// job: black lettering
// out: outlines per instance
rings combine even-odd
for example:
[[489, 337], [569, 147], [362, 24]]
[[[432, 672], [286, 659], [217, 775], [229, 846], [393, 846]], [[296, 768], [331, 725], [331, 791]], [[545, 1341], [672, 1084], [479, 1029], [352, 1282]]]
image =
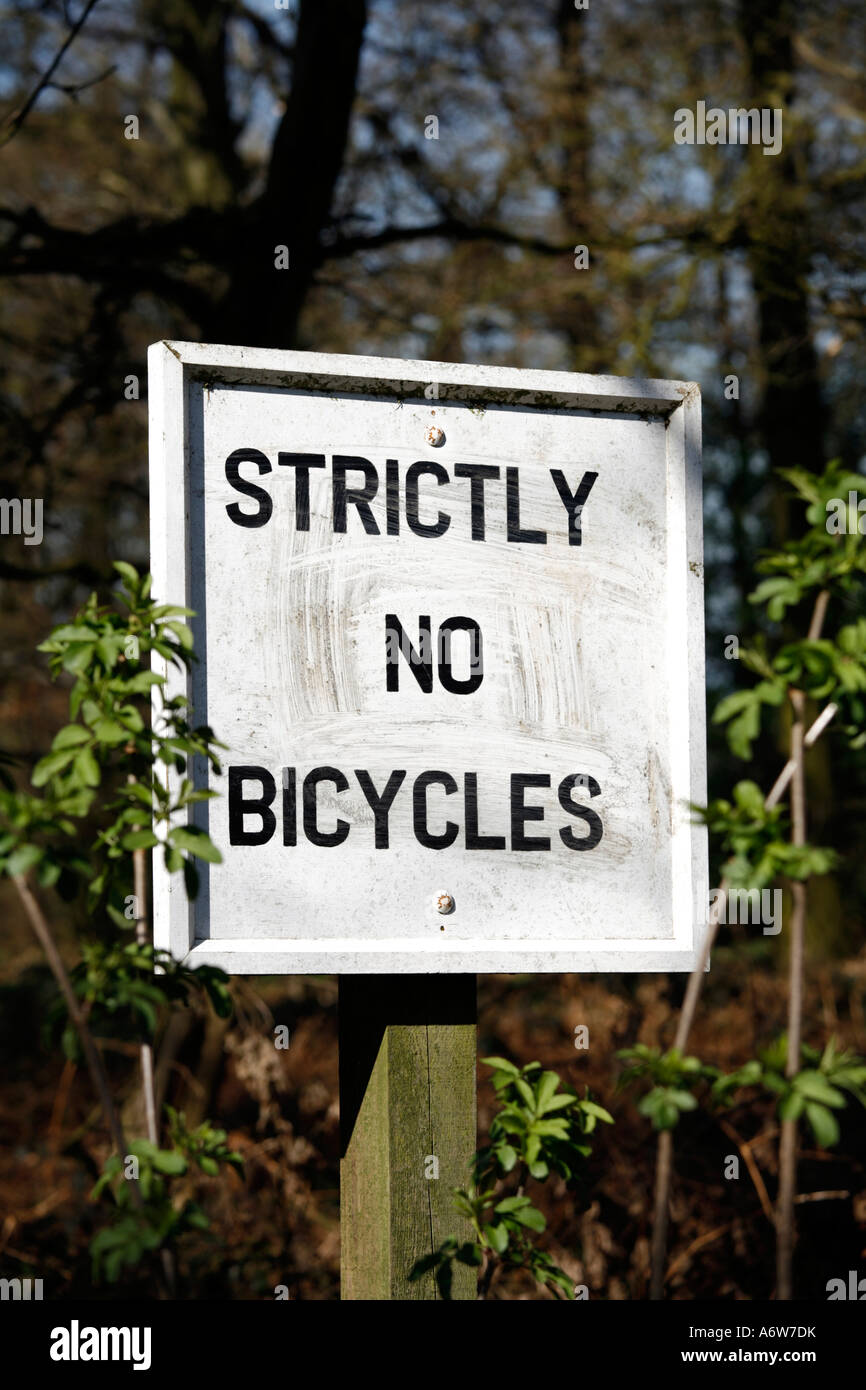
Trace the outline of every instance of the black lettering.
[[429, 786], [438, 784], [444, 787], [446, 795], [456, 794], [458, 788], [455, 779], [447, 772], [429, 771], [421, 774], [416, 778], [413, 788], [413, 821], [415, 836], [422, 846], [433, 849], [445, 849], [455, 842], [460, 828], [452, 821], [447, 821], [443, 833], [435, 834], [429, 830], [427, 819], [428, 811], [426, 793]]
[[507, 467], [506, 472], [506, 497], [507, 541], [512, 542], [535, 544], [546, 544], [546, 533], [538, 530], [525, 530], [520, 527], [519, 471], [516, 467]]
[[[335, 533], [345, 533], [347, 529], [347, 504], [351, 503], [356, 507], [366, 534], [379, 535], [379, 529], [369, 504], [378, 491], [378, 475], [374, 466], [368, 461], [359, 457], [334, 455], [332, 463], [333, 469], [333, 507], [334, 529]], [[347, 488], [346, 473], [350, 471], [364, 472], [365, 484], [363, 488]]]
[[283, 845], [287, 847], [294, 847], [297, 843], [296, 772], [295, 768], [283, 768], [282, 773], [282, 805]]
[[578, 782], [581, 790], [588, 790], [591, 797], [599, 796], [601, 789], [597, 781], [590, 776], [579, 774], [571, 774], [560, 783], [558, 794], [561, 807], [570, 814], [585, 820], [589, 828], [589, 834], [578, 838], [569, 827], [561, 828], [559, 833], [563, 842], [568, 848], [581, 851], [593, 849], [601, 841], [603, 833], [602, 821], [595, 811], [574, 801], [570, 793]]
[[394, 459], [387, 459], [386, 464], [386, 527], [388, 536], [395, 536], [399, 534], [400, 528], [399, 487], [399, 468], [398, 461]]
[[324, 468], [326, 464], [325, 456], [320, 454], [282, 452], [278, 454], [278, 466], [296, 468], [295, 483], [295, 511], [296, 527], [298, 531], [308, 532], [310, 528], [310, 499], [309, 472], [310, 468]]
[[470, 496], [471, 518], [471, 536], [473, 540], [484, 541], [486, 536], [484, 483], [488, 479], [499, 479], [500, 469], [495, 465], [472, 464], [457, 464], [454, 469], [454, 478], [469, 478], [471, 486]]
[[507, 847], [504, 836], [486, 836], [479, 834], [478, 823], [478, 794], [476, 773], [465, 773], [464, 788], [466, 826], [466, 850], [503, 850]]
[[367, 801], [374, 813], [375, 821], [375, 848], [380, 849], [389, 848], [389, 812], [398, 791], [406, 776], [406, 770], [393, 770], [383, 792], [379, 793], [376, 789], [368, 772], [364, 770], [356, 770], [355, 774]]
[[[482, 633], [478, 622], [468, 617], [455, 616], [442, 623], [439, 632], [439, 653], [438, 670], [440, 683], [449, 693], [470, 694], [477, 690], [483, 679]], [[453, 675], [451, 667], [451, 632], [457, 630], [467, 631], [471, 634], [470, 649], [470, 675], [461, 680]]]
[[273, 501], [268, 492], [256, 484], [240, 477], [240, 464], [248, 462], [256, 464], [260, 475], [271, 472], [271, 462], [261, 451], [250, 448], [239, 448], [229, 455], [225, 464], [225, 477], [232, 487], [243, 495], [258, 500], [259, 510], [254, 513], [243, 512], [238, 503], [226, 504], [226, 510], [229, 517], [235, 524], [245, 528], [257, 528], [265, 525], [272, 515]]
[[412, 531], [419, 536], [430, 538], [437, 537], [445, 533], [450, 525], [451, 517], [440, 511], [436, 523], [422, 523], [419, 516], [419, 478], [425, 475], [434, 477], [439, 486], [449, 483], [449, 476], [446, 469], [438, 463], [422, 461], [413, 463], [407, 470], [405, 487], [406, 491], [406, 514], [408, 523]]
[[385, 622], [386, 646], [386, 690], [395, 693], [399, 688], [399, 663], [398, 654], [402, 654], [424, 693], [432, 693], [433, 685], [431, 620], [429, 615], [419, 616], [419, 643], [420, 653], [415, 650], [396, 615], [386, 613]]
[[[228, 769], [228, 794], [229, 840], [231, 845], [258, 845], [267, 843], [273, 835], [276, 827], [276, 817], [270, 808], [276, 794], [275, 778], [265, 768], [254, 766], [233, 766]], [[244, 796], [243, 785], [246, 780], [260, 781], [263, 795], [251, 798]], [[244, 814], [258, 814], [261, 818], [262, 824], [260, 829], [252, 831], [244, 830]]]
[[548, 774], [512, 774], [510, 782], [511, 828], [511, 847], [512, 851], [535, 850], [550, 850], [551, 842], [548, 836], [528, 836], [523, 833], [523, 827], [527, 821], [542, 821], [544, 817], [544, 808], [539, 806], [528, 806], [524, 804], [525, 792], [529, 787], [549, 788], [552, 783]]
[[331, 847], [339, 845], [347, 838], [350, 828], [349, 822], [339, 818], [333, 831], [320, 831], [317, 822], [317, 809], [316, 788], [321, 782], [330, 781], [334, 783], [339, 793], [348, 789], [349, 783], [341, 771], [328, 765], [312, 769], [305, 778], [303, 788], [303, 819], [305, 834], [310, 842], [318, 846]]
[[559, 470], [550, 470], [561, 500], [568, 514], [569, 522], [569, 545], [581, 546], [582, 540], [582, 508], [599, 474], [588, 471], [584, 473], [576, 492], [572, 494], [563, 472]]

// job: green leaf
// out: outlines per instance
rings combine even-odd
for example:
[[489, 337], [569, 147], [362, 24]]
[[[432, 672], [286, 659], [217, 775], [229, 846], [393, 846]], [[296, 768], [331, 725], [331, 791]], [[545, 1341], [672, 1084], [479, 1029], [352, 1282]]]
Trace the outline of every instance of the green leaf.
[[574, 1106], [577, 1102], [575, 1096], [567, 1093], [561, 1093], [552, 1097], [545, 1105], [544, 1109], [546, 1114], [562, 1109]]
[[533, 1092], [530, 1086], [522, 1077], [519, 1076], [514, 1079], [514, 1085], [520, 1096], [529, 1110], [534, 1112], [535, 1104], [535, 1100]]
[[46, 755], [36, 763], [31, 778], [32, 785], [36, 787], [42, 787], [54, 776], [68, 766], [75, 756], [74, 748], [56, 750]]
[[803, 1112], [805, 1104], [804, 1097], [793, 1089], [789, 1094], [783, 1097], [779, 1104], [779, 1114], [781, 1119], [787, 1121], [796, 1121]]
[[726, 721], [743, 710], [751, 707], [754, 702], [753, 694], [751, 690], [745, 691], [736, 691], [721, 699], [714, 709], [713, 718], [713, 723], [721, 723]]
[[44, 851], [40, 847], [33, 845], [22, 845], [12, 853], [6, 863], [5, 870], [10, 877], [24, 875], [40, 861]]
[[124, 704], [117, 711], [118, 717], [121, 718], [126, 728], [133, 733], [139, 733], [143, 731], [144, 727], [144, 722], [138, 710], [132, 705], [128, 704]]
[[169, 837], [171, 844], [177, 848], [183, 850], [209, 862], [216, 863], [222, 863], [222, 854], [203, 831], [190, 827], [178, 827], [170, 832]]
[[167, 843], [164, 846], [164, 860], [166, 868], [169, 873], [175, 873], [182, 869], [184, 861], [183, 856], [179, 850]]
[[95, 721], [92, 727], [93, 736], [101, 743], [114, 746], [128, 739], [130, 731], [112, 719], [102, 718]]
[[810, 1100], [835, 1108], [841, 1108], [845, 1106], [845, 1099], [842, 1093], [828, 1083], [825, 1077], [816, 1071], [802, 1071], [793, 1080], [793, 1084], [797, 1091]]
[[166, 1174], [177, 1175], [185, 1173], [187, 1169], [187, 1161], [184, 1155], [174, 1150], [155, 1150], [151, 1157], [152, 1165], [159, 1171]]
[[149, 849], [155, 847], [161, 842], [151, 829], [137, 829], [125, 835], [121, 841], [122, 848], [131, 851], [138, 849]]
[[495, 1253], [502, 1255], [507, 1249], [509, 1242], [509, 1233], [504, 1223], [484, 1225], [483, 1233], [488, 1243]]
[[52, 743], [52, 749], [57, 750], [74, 746], [81, 743], [88, 742], [90, 737], [88, 731], [78, 724], [70, 724], [59, 730]]
[[540, 1134], [536, 1133], [531, 1130], [527, 1138], [524, 1148], [524, 1158], [527, 1164], [530, 1168], [535, 1164], [539, 1157], [542, 1144], [542, 1138]]
[[531, 1204], [526, 1207], [514, 1212], [512, 1218], [522, 1225], [538, 1233], [542, 1232], [546, 1227], [546, 1220], [543, 1214]]
[[673, 1128], [679, 1120], [680, 1112], [669, 1096], [667, 1088], [663, 1087], [655, 1087], [640, 1100], [637, 1107], [639, 1113], [651, 1119], [655, 1128], [660, 1130]]
[[75, 756], [74, 767], [76, 772], [86, 786], [96, 788], [101, 782], [101, 772], [97, 761], [89, 747], [85, 747]]
[[437, 1251], [419, 1258], [415, 1263], [410, 1271], [408, 1278], [410, 1282], [414, 1282], [438, 1266], [442, 1257], [440, 1251]]
[[423, 1277], [438, 1265], [442, 1258], [441, 1252], [434, 1250], [431, 1255], [421, 1255], [421, 1259], [416, 1259], [416, 1261], [409, 1271], [409, 1281], [412, 1285], [418, 1279], [423, 1279]]
[[124, 679], [122, 688], [126, 693], [139, 694], [146, 693], [152, 686], [165, 684], [165, 678], [151, 671], [144, 671], [137, 673], [129, 679]]
[[128, 588], [132, 589], [136, 589], [139, 583], [139, 576], [137, 571], [132, 565], [122, 561], [115, 561], [113, 567], [126, 582]]
[[569, 1133], [569, 1121], [561, 1116], [556, 1118], [535, 1121], [531, 1128], [531, 1132], [536, 1135], [563, 1140], [567, 1140]]
[[79, 675], [86, 671], [93, 659], [94, 644], [90, 642], [70, 643], [63, 656], [62, 661], [63, 669], [74, 674]]
[[38, 880], [41, 886], [46, 887], [53, 887], [59, 879], [61, 872], [61, 867], [58, 863], [43, 859], [38, 870]]
[[504, 1214], [510, 1214], [522, 1207], [530, 1205], [530, 1198], [520, 1195], [512, 1195], [504, 1198], [496, 1205], [495, 1209], [497, 1213]]
[[519, 1070], [514, 1064], [507, 1060], [498, 1056], [482, 1058], [482, 1063], [493, 1068], [498, 1071], [507, 1073], [514, 1078], [519, 1075]]
[[748, 779], [739, 780], [734, 789], [734, 800], [737, 806], [757, 820], [762, 820], [765, 814], [764, 801], [764, 795], [757, 783]]
[[82, 622], [71, 624], [64, 624], [54, 628], [46, 641], [39, 645], [37, 650], [44, 651], [59, 651], [65, 643], [72, 641], [79, 641], [96, 637], [96, 630]]
[[497, 1160], [504, 1173], [508, 1173], [513, 1169], [517, 1161], [518, 1156], [516, 1149], [511, 1145], [506, 1143], [496, 1146], [495, 1152]]
[[438, 1288], [441, 1296], [444, 1301], [450, 1301], [453, 1278], [453, 1273], [451, 1259], [450, 1258], [441, 1262], [436, 1270], [435, 1277]]
[[152, 620], [158, 620], [173, 617], [195, 616], [195, 611], [187, 608], [170, 605], [160, 605], [153, 609], [151, 614]]
[[123, 649], [124, 638], [118, 634], [99, 638], [95, 644], [95, 651], [105, 670], [110, 671], [116, 665], [118, 656]]
[[151, 808], [153, 799], [151, 791], [147, 786], [140, 782], [133, 782], [127, 784], [124, 789], [126, 795], [131, 796], [147, 807]]
[[697, 1109], [697, 1100], [691, 1092], [680, 1089], [670, 1089], [668, 1093], [671, 1100], [679, 1110], [686, 1111], [691, 1111]]
[[554, 1095], [560, 1083], [560, 1077], [556, 1072], [550, 1070], [542, 1072], [535, 1084], [535, 1101], [536, 1113], [540, 1115], [544, 1113], [547, 1107], [547, 1103]]
[[579, 1103], [582, 1110], [587, 1113], [593, 1115], [598, 1119], [606, 1123], [614, 1124], [613, 1116], [605, 1109], [593, 1101], [585, 1100]]
[[128, 930], [134, 925], [134, 919], [130, 919], [114, 905], [110, 903], [106, 903], [106, 910], [110, 918], [123, 930]]
[[191, 630], [186, 624], [175, 622], [168, 622], [164, 626], [173, 633], [177, 639], [181, 647], [186, 651], [192, 651], [193, 647], [193, 635]]
[[812, 1101], [807, 1101], [805, 1107], [806, 1115], [813, 1132], [818, 1143], [821, 1147], [830, 1148], [838, 1142], [840, 1135], [839, 1125], [831, 1110], [822, 1105]]

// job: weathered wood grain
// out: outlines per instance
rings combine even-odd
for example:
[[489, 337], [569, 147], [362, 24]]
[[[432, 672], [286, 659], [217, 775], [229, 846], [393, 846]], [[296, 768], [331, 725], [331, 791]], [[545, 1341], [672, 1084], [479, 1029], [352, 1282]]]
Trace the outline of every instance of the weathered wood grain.
[[[446, 1237], [470, 1238], [471, 1228], [453, 1209], [453, 1188], [466, 1185], [476, 1142], [475, 1054], [475, 976], [346, 976], [340, 980], [341, 1238], [342, 1299], [355, 1300], [428, 1300], [440, 1297], [432, 1273], [410, 1284], [407, 1275], [417, 1260], [433, 1251]], [[476, 1270], [456, 1263], [451, 1298], [465, 1300], [476, 1297]], [[426, 1176], [432, 1158], [438, 1159], [438, 1178]]]

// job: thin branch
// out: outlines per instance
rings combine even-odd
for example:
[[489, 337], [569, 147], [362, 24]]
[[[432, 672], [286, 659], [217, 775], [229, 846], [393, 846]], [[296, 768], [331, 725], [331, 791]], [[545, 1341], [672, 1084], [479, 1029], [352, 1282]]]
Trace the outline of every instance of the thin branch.
[[0, 142], [0, 148], [6, 145], [18, 133], [42, 92], [48, 85], [67, 51], [83, 27], [98, 0], [88, 0], [79, 18], [73, 25], [69, 33], [49, 66], [21, 108], [7, 119], [8, 131]]
[[665, 1260], [669, 1214], [669, 1200], [673, 1169], [673, 1132], [669, 1129], [660, 1131], [657, 1147], [653, 1223], [651, 1247], [651, 1270], [650, 1299], [657, 1302], [663, 1298], [665, 1278]]
[[[783, 1119], [779, 1155], [779, 1179], [776, 1216], [777, 1238], [777, 1300], [790, 1300], [793, 1295], [792, 1270], [793, 1252], [796, 1235], [794, 1206], [796, 1191], [797, 1141], [798, 1126], [796, 1118]], [[792, 885], [793, 903], [789, 965], [788, 1029], [786, 1075], [790, 1079], [796, 1075], [800, 1066], [804, 973], [805, 931], [807, 892], [805, 882], [794, 881]], [[798, 847], [806, 844], [806, 806], [804, 764], [804, 730], [806, 697], [801, 690], [793, 690], [790, 695], [794, 716], [791, 731], [791, 755], [795, 765], [791, 788], [792, 830], [791, 844]]]
[[[661, 1299], [663, 1295], [664, 1272], [670, 1191], [673, 1174], [673, 1140], [671, 1131], [662, 1131], [657, 1142], [655, 1206], [652, 1252], [651, 1299]], [[673, 1045], [680, 1051], [684, 1051], [694, 1019], [711, 952], [726, 906], [730, 883], [723, 877], [716, 899], [710, 911], [702, 948], [697, 962], [689, 978]], [[764, 801], [764, 808], [769, 811], [777, 804], [797, 771], [798, 761], [792, 745], [792, 754]], [[814, 743], [834, 717], [837, 707], [832, 702], [827, 705], [802, 738], [799, 762], [801, 766], [803, 750]], [[808, 631], [808, 640], [817, 641], [822, 631], [830, 593], [821, 589], [816, 599]]]
[[[793, 1254], [796, 1237], [795, 1217], [798, 1125], [796, 1119], [790, 1118], [782, 1121], [779, 1155], [779, 1179], [776, 1214], [777, 1244], [777, 1299], [787, 1301], [793, 1297]], [[807, 890], [805, 882], [795, 880], [792, 884], [793, 903], [789, 965], [788, 1030], [786, 1067], [786, 1077], [793, 1078], [800, 1069], [802, 1028]], [[791, 844], [800, 847], [806, 844], [806, 795], [804, 761], [806, 696], [800, 689], [789, 692], [794, 715], [791, 731], [791, 761], [793, 766], [790, 797], [792, 821]], [[822, 591], [816, 602], [808, 633], [808, 641], [817, 641], [822, 630], [828, 601], [828, 591]]]
[[[730, 887], [728, 880], [723, 877], [719, 890], [719, 895], [709, 914], [708, 924], [701, 956], [690, 977], [682, 1007], [674, 1044], [680, 1051], [684, 1049], [692, 1026], [707, 966], [718, 928], [722, 920]], [[794, 759], [789, 759], [764, 801], [764, 809], [770, 810], [780, 801], [794, 774], [795, 764]], [[811, 747], [825, 730], [837, 713], [838, 707], [830, 701], [810, 727], [804, 738], [804, 747]]]
[[818, 640], [823, 629], [829, 598], [829, 590], [821, 590], [817, 596], [807, 636], [808, 641], [813, 642]]
[[803, 1204], [811, 1202], [829, 1200], [842, 1200], [850, 1198], [851, 1194], [850, 1190], [828, 1190], [797, 1195], [794, 1199], [794, 1205]]
[[669, 1279], [674, 1273], [686, 1263], [689, 1257], [700, 1249], [712, 1243], [729, 1230], [734, 1222], [728, 1222], [723, 1225], [703, 1234], [692, 1242], [671, 1264], [666, 1272], [665, 1279]]
[[[139, 1054], [148, 1140], [159, 1149], [159, 1130], [157, 1114], [153, 1048], [151, 1042], [141, 1041]], [[148, 945], [151, 941], [147, 896], [147, 864], [146, 851], [141, 847], [133, 852], [134, 893], [136, 914], [135, 929], [136, 940], [139, 945]], [[173, 1252], [168, 1246], [162, 1245], [160, 1255], [167, 1296], [173, 1297], [176, 1289], [176, 1270]], [[134, 775], [127, 780], [135, 782]]]
[[[389, 226], [376, 233], [347, 235], [322, 246], [321, 261], [344, 258], [365, 251], [427, 238], [439, 237], [468, 242], [484, 241], [554, 257], [574, 254], [573, 238], [566, 243], [552, 242], [540, 237], [526, 235], [489, 223], [473, 224], [449, 215], [433, 223], [404, 227]], [[595, 242], [597, 251], [627, 253], [643, 249], [683, 244], [698, 247], [716, 253], [742, 246], [746, 243], [746, 234], [740, 226], [734, 227], [722, 244], [698, 218], [690, 218], [677, 225], [673, 223], [657, 234], [625, 233]]]
[[771, 1226], [775, 1226], [775, 1219], [772, 1204], [764, 1181], [751, 1152], [751, 1143], [742, 1140], [732, 1125], [724, 1120], [720, 1120], [720, 1127], [735, 1143], [746, 1165], [758, 1196], [765, 1215]]
[[291, 61], [295, 53], [295, 47], [294, 42], [289, 43], [281, 40], [264, 18], [245, 4], [240, 4], [237, 14], [237, 18], [248, 23], [264, 46], [271, 49], [287, 61]]
[[174, 260], [186, 265], [192, 256], [220, 269], [231, 266], [233, 240], [242, 233], [241, 220], [226, 212], [216, 215], [206, 208], [194, 207], [170, 222], [130, 215], [88, 232], [52, 225], [33, 205], [22, 210], [0, 205], [0, 221], [11, 224], [12, 231], [0, 254], [0, 276], [43, 275], [70, 275], [85, 283], [114, 288], [126, 304], [140, 291], [147, 291], [173, 303], [200, 326], [214, 313], [212, 292], [170, 274], [166, 268]]
[[[80, 1040], [92, 1081], [99, 1097], [115, 1149], [122, 1159], [127, 1151], [122, 1126], [111, 1093], [103, 1061], [83, 1014], [64, 964], [43, 913], [26, 879], [21, 875], [15, 875], [13, 880], [32, 928], [43, 950], [66, 1003], [69, 1014]], [[139, 1190], [134, 1185], [133, 1194], [141, 1201]]]
[[45, 87], [60, 91], [65, 95], [75, 100], [80, 93], [97, 85], [111, 76], [117, 71], [117, 65], [113, 64], [94, 77], [80, 83], [66, 84], [53, 81], [46, 82]]
[[432, 223], [405, 227], [389, 226], [378, 232], [364, 235], [349, 235], [338, 239], [323, 248], [323, 260], [341, 259], [361, 252], [381, 249], [396, 244], [407, 244], [424, 239], [445, 238], [460, 241], [486, 241], [514, 246], [544, 254], [558, 256], [574, 251], [571, 245], [555, 245], [538, 238], [523, 237], [492, 225], [471, 225], [452, 217], [446, 217]]
[[[155, 1099], [153, 1055], [152, 1044], [143, 1040], [140, 1045], [140, 1063], [148, 1140], [158, 1147], [159, 1139]], [[150, 937], [148, 925], [146, 894], [146, 853], [144, 849], [136, 849], [133, 853], [135, 906], [136, 910], [135, 933], [138, 945], [148, 945]]]

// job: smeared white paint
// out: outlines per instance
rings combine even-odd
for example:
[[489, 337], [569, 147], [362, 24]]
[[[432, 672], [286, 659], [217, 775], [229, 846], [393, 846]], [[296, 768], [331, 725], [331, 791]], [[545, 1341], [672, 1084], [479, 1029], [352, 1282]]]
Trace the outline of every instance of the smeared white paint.
[[[280, 767], [333, 764], [350, 776], [350, 791], [320, 803], [353, 825], [347, 843], [332, 849], [299, 845], [228, 846], [226, 798], [209, 803], [209, 826], [229, 865], [211, 872], [199, 915], [197, 959], [217, 959], [222, 941], [245, 970], [272, 969], [275, 949], [288, 969], [686, 969], [694, 950], [694, 903], [701, 898], [703, 839], [682, 809], [702, 779], [702, 653], [687, 650], [687, 632], [700, 641], [700, 582], [685, 561], [700, 559], [700, 531], [685, 534], [684, 444], [663, 418], [491, 404], [479, 413], [454, 400], [406, 404], [267, 387], [227, 387], [212, 379], [206, 392], [193, 381], [188, 388], [192, 449], [192, 528], [203, 509], [206, 570], [193, 563], [191, 602], [205, 617], [197, 705], [231, 749], [225, 762], [262, 764], [279, 780]], [[549, 772], [553, 788], [526, 798], [545, 807], [545, 822], [526, 826], [553, 839], [550, 853], [497, 851], [430, 850], [417, 844], [411, 826], [411, 781], [425, 769], [478, 773], [481, 830], [508, 835], [508, 774]], [[384, 614], [392, 611], [416, 634], [418, 614], [430, 613], [434, 626], [455, 613], [477, 618], [484, 633], [484, 682], [472, 696], [421, 692], [404, 663], [399, 694], [385, 691]], [[385, 531], [384, 463], [433, 460], [453, 473], [449, 488], [422, 482], [422, 515], [450, 512], [451, 530], [436, 540]], [[368, 538], [351, 506], [346, 536], [331, 532], [330, 459], [334, 453], [360, 455], [378, 466], [382, 484], [373, 508], [382, 535]], [[261, 449], [275, 470], [258, 481], [274, 498], [273, 518], [260, 530], [239, 528], [226, 517], [226, 503], [241, 500], [224, 479], [224, 458], [241, 445]], [[594, 850], [579, 854], [560, 843], [559, 826], [582, 827], [558, 807], [555, 788], [573, 771], [592, 775], [603, 789], [592, 804], [604, 821], [604, 838]], [[351, 773], [363, 766], [381, 787], [394, 767], [408, 770], [391, 815], [391, 848], [373, 849], [373, 816]], [[326, 453], [330, 467], [311, 473], [311, 531], [298, 534], [294, 525], [294, 471], [275, 466], [279, 450]], [[487, 541], [470, 540], [469, 482], [452, 479], [456, 462], [497, 463], [502, 479], [487, 484]], [[549, 469], [562, 468], [573, 487], [588, 468], [599, 475], [583, 513], [583, 545], [568, 546], [566, 516]], [[549, 532], [546, 546], [506, 543], [505, 466], [520, 469], [521, 524]], [[439, 890], [453, 895], [457, 910], [444, 919], [429, 907]], [[432, 452], [424, 439], [434, 408], [446, 442]], [[462, 825], [461, 797], [440, 800]], [[157, 578], [167, 597], [170, 565]], [[330, 361], [310, 354], [311, 369]], [[671, 383], [670, 399], [687, 395]]]

